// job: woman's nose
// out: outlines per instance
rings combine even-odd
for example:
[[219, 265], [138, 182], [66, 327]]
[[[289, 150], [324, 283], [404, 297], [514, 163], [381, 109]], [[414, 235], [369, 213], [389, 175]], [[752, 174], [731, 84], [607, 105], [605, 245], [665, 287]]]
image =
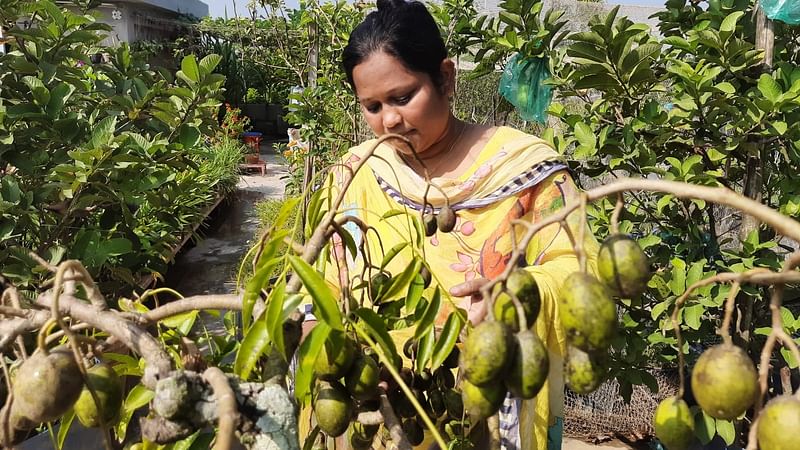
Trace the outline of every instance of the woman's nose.
[[389, 132], [396, 129], [402, 122], [402, 117], [396, 109], [392, 108], [388, 108], [384, 110], [383, 118], [383, 125], [386, 131]]

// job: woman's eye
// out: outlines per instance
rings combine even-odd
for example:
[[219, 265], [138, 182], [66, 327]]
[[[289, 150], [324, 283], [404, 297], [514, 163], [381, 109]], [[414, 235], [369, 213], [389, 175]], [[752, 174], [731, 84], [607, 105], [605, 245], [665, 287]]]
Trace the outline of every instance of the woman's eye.
[[405, 105], [406, 104], [410, 101], [411, 97], [411, 95], [405, 95], [407, 96], [403, 96], [396, 99], [396, 102], [401, 105]]
[[380, 106], [376, 104], [372, 104], [365, 107], [365, 108], [369, 113], [374, 114], [380, 111]]

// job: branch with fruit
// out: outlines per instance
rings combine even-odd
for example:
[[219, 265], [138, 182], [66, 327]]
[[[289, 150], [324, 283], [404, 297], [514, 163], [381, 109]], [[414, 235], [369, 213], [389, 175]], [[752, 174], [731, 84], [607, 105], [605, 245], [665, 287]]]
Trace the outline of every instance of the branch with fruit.
[[[208, 426], [219, 426], [216, 449], [228, 448], [234, 436], [249, 448], [299, 448], [297, 407], [286, 385], [292, 355], [296, 355], [295, 394], [302, 403], [309, 392], [317, 426], [309, 439], [336, 438], [348, 431], [353, 448], [367, 448], [377, 438], [407, 449], [422, 442], [426, 428], [440, 446], [457, 445], [467, 448], [482, 437], [496, 443], [485, 423], [497, 413], [508, 391], [515, 398], [534, 399], [546, 381], [550, 365], [547, 349], [533, 330], [542, 303], [534, 276], [510, 262], [502, 275], [481, 287], [488, 311], [487, 319], [464, 333], [464, 312], [456, 310], [441, 329], [431, 324], [447, 294], [434, 287], [430, 300], [422, 296], [434, 276], [418, 256], [403, 273], [391, 278], [380, 263], [375, 277], [361, 274], [342, 291], [342, 298], [334, 298], [312, 266], [334, 233], [344, 237], [347, 221], [367, 232], [367, 224], [340, 218], [339, 207], [350, 182], [380, 142], [401, 137], [385, 135], [352, 170], [299, 256], [288, 256], [293, 275], [269, 288], [263, 283], [247, 289], [244, 296], [197, 296], [174, 301], [145, 312], [135, 312], [135, 301], [120, 301], [127, 311], [111, 310], [77, 260], [46, 268], [55, 273], [52, 288], [27, 305], [19, 301], [12, 286], [7, 286], [0, 307], [0, 350], [15, 352], [18, 364], [4, 375], [10, 391], [0, 415], [3, 444], [11, 444], [23, 431], [59, 418], [72, 407], [83, 424], [106, 428], [119, 417], [122, 378], [103, 359], [104, 349], [121, 344], [144, 359], [143, 385], [153, 392], [149, 416], [142, 420], [143, 438], [157, 443], [174, 442]], [[566, 278], [557, 302], [569, 345], [566, 363], [566, 383], [577, 393], [591, 393], [605, 378], [604, 360], [617, 328], [616, 298], [640, 296], [651, 275], [646, 255], [634, 240], [618, 233], [619, 201], [612, 220], [612, 235], [603, 242], [598, 257], [598, 278], [587, 272], [586, 256], [582, 248], [586, 203], [635, 191], [666, 192], [681, 198], [699, 199], [743, 210], [788, 237], [800, 242], [800, 223], [728, 190], [666, 181], [625, 179], [584, 192], [583, 199], [536, 223], [519, 222], [527, 229], [516, 244], [511, 261], [516, 261], [539, 230], [551, 225], [560, 226], [573, 242], [580, 270]], [[676, 315], [694, 290], [712, 283], [733, 283], [720, 331], [725, 341], [702, 354], [691, 376], [700, 407], [713, 418], [736, 418], [755, 405], [749, 448], [788, 449], [796, 437], [771, 431], [800, 407], [798, 395], [779, 397], [761, 407], [767, 388], [768, 361], [776, 342], [786, 346], [800, 360], [797, 346], [783, 330], [780, 313], [782, 286], [800, 281], [800, 273], [794, 269], [800, 257], [792, 253], [780, 272], [762, 269], [713, 276], [692, 285], [676, 302], [672, 316], [679, 349], [683, 347]], [[268, 339], [245, 370], [230, 375], [200, 363], [179, 365], [150, 327], [191, 310], [243, 310], [248, 321], [243, 347], [254, 334], [254, 325], [266, 323]], [[732, 344], [728, 328], [739, 284], [773, 285], [772, 330], [763, 349], [759, 373], [745, 352]], [[695, 424], [684, 401], [679, 396], [667, 398], [656, 411], [655, 432], [670, 450], [685, 448]], [[409, 367], [397, 353], [385, 311], [392, 305], [418, 310], [412, 323], [415, 333], [403, 348]], [[415, 226], [422, 234], [452, 231], [455, 213], [448, 203], [436, 212], [426, 204]], [[303, 315], [295, 310], [301, 290], [311, 297], [320, 322], [302, 343], [300, 337]], [[273, 230], [261, 238], [255, 264], [256, 274], [267, 271], [261, 259], [286, 239]], [[31, 356], [20, 337], [36, 330], [39, 334], [38, 349]], [[702, 395], [707, 381], [726, 388], [726, 395]], [[245, 381], [256, 364], [262, 368], [263, 381]], [[576, 212], [582, 219], [578, 230], [571, 229], [566, 218]], [[684, 371], [683, 353], [679, 352], [679, 370]], [[69, 344], [50, 347], [54, 340]], [[101, 361], [88, 368], [87, 360]]]

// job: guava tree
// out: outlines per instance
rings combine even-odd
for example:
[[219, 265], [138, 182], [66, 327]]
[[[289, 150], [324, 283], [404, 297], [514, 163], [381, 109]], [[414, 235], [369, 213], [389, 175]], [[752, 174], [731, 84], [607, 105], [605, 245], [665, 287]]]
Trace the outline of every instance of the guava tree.
[[[623, 176], [656, 177], [702, 185], [723, 187], [739, 192], [796, 217], [797, 191], [792, 181], [798, 162], [797, 106], [798, 102], [797, 29], [776, 21], [774, 66], [762, 65], [762, 54], [755, 46], [754, 1], [717, 1], [702, 7], [693, 1], [669, 0], [659, 17], [658, 31], [618, 16], [616, 10], [590, 21], [588, 30], [568, 36], [569, 43], [553, 60], [559, 98], [549, 110], [559, 121], [561, 130], [545, 134], [555, 147], [572, 157], [574, 166], [589, 185]], [[777, 267], [782, 256], [793, 251], [795, 243], [768, 227], [759, 227], [737, 211], [702, 201], [678, 199], [670, 195], [632, 194], [621, 217], [621, 229], [638, 238], [656, 269], [647, 294], [622, 304], [624, 331], [614, 347], [620, 367], [673, 364], [677, 352], [689, 353], [692, 360], [698, 355], [685, 344], [680, 349], [669, 331], [673, 326], [667, 313], [686, 288], [722, 272], [745, 272], [756, 267]], [[726, 285], [706, 284], [691, 295], [677, 320], [688, 342], [709, 346], [718, 339], [715, 330], [722, 319], [724, 300], [734, 292]], [[733, 339], [754, 357], [770, 330], [769, 289], [750, 286], [735, 290], [738, 299]], [[706, 426], [697, 433], [705, 442], [717, 432], [730, 444], [736, 437], [729, 424], [701, 415]], [[590, 209], [594, 231], [600, 236], [607, 234], [613, 202], [599, 202]], [[782, 313], [787, 332], [795, 334], [798, 324], [794, 290], [789, 288]], [[624, 389], [632, 382], [654, 384], [646, 372], [624, 370], [618, 374]], [[796, 368], [797, 360], [784, 348], [774, 366]], [[791, 392], [791, 382], [775, 389]]]

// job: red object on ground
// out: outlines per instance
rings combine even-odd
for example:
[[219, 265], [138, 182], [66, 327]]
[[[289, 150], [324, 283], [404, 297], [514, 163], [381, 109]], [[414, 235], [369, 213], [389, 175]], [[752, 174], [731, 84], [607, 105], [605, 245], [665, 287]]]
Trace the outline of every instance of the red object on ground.
[[249, 147], [257, 151], [259, 148], [262, 137], [261, 133], [244, 133], [242, 138], [244, 143]]

